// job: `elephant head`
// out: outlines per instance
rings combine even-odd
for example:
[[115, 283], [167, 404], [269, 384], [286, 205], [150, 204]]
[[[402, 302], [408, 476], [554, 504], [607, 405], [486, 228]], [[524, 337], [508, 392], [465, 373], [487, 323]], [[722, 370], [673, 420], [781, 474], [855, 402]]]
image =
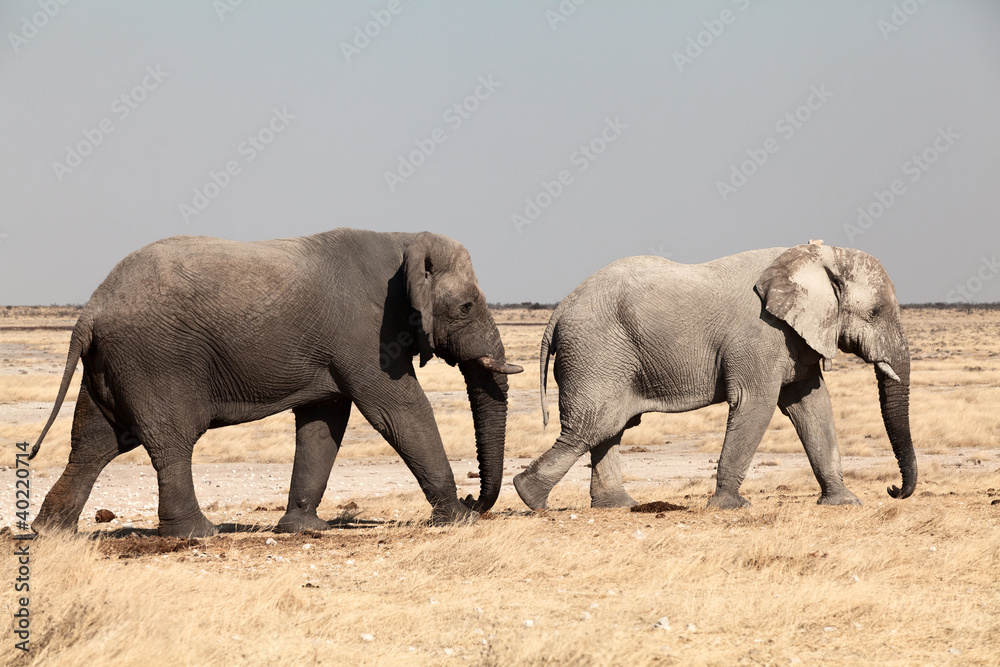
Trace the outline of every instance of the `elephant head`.
[[890, 487], [887, 493], [896, 498], [906, 498], [912, 494], [917, 480], [917, 467], [909, 427], [910, 360], [906, 338], [902, 328], [900, 310], [891, 281], [879, 261], [870, 255], [859, 250], [818, 245], [801, 245], [787, 249], [762, 273], [756, 285], [756, 290], [770, 314], [784, 321], [802, 337], [808, 346], [825, 358], [834, 358], [839, 350], [855, 354], [875, 366], [883, 421], [902, 475], [902, 488]]
[[407, 293], [415, 315], [415, 331], [422, 367], [434, 354], [453, 366], [457, 364], [464, 376], [474, 420], [481, 484], [479, 500], [465, 499], [466, 504], [481, 512], [491, 508], [499, 495], [502, 478], [506, 418], [507, 374], [522, 372], [522, 367], [506, 363], [504, 347], [484, 295], [478, 285], [467, 249], [450, 238], [424, 232], [418, 235], [405, 251], [404, 263]]

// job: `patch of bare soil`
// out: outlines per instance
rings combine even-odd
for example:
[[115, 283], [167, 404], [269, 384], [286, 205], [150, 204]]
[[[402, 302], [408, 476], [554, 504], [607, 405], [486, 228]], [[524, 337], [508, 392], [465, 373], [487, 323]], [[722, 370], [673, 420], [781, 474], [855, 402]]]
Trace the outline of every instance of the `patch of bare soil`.
[[655, 501], [636, 505], [631, 508], [631, 512], [642, 513], [660, 513], [674, 511], [679, 511], [689, 509], [685, 506], [678, 505], [663, 501]]
[[98, 550], [108, 558], [136, 558], [145, 556], [186, 551], [199, 545], [200, 541], [196, 539], [150, 536], [143, 536], [136, 533], [132, 533], [123, 539], [102, 539]]

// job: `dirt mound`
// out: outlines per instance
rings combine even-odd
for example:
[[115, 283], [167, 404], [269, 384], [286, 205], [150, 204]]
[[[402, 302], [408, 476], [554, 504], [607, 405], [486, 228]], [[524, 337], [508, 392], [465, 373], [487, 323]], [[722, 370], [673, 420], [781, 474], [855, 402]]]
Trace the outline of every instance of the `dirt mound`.
[[108, 523], [114, 520], [116, 517], [115, 513], [109, 510], [105, 509], [97, 509], [95, 516], [95, 523]]
[[668, 502], [660, 501], [654, 501], [652, 502], [636, 505], [631, 508], [631, 512], [644, 513], [658, 513], [674, 511], [686, 510], [688, 507], [673, 504]]

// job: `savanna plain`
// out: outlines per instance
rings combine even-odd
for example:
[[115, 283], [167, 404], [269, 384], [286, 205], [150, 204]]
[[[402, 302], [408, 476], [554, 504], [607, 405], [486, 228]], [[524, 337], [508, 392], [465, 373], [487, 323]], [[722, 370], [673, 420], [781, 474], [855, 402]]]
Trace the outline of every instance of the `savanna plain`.
[[[42, 537], [31, 542], [30, 653], [16, 650], [11, 619], [22, 593], [15, 593], [15, 442], [36, 440], [56, 395], [76, 310], [69, 308], [0, 308], [0, 527], [0, 569], [4, 575], [2, 664], [63, 665], [399, 664], [456, 665], [998, 664], [1000, 648], [1000, 309], [905, 309], [903, 317], [912, 355], [911, 424], [920, 469], [917, 490], [907, 501], [892, 500], [884, 490], [900, 478], [881, 420], [873, 369], [852, 356], [838, 356], [827, 375], [847, 484], [865, 502], [862, 507], [817, 507], [818, 487], [789, 421], [777, 411], [741, 490], [754, 506], [731, 513], [706, 509], [726, 422], [725, 405], [677, 415], [647, 415], [622, 441], [626, 487], [640, 503], [669, 502], [651, 513], [589, 509], [587, 458], [554, 489], [547, 512], [533, 513], [519, 501], [509, 478], [554, 443], [558, 430], [557, 391], [549, 377], [551, 422], [544, 432], [538, 399], [538, 349], [548, 310], [495, 311], [510, 361], [526, 366], [511, 382], [504, 489], [494, 510], [472, 526], [430, 527], [430, 508], [400, 460], [355, 411], [319, 514], [332, 523], [330, 531], [292, 535], [272, 532], [286, 500], [294, 443], [293, 420], [289, 414], [208, 432], [195, 448], [195, 486], [206, 515], [222, 527], [221, 535], [196, 541], [156, 537], [156, 476], [140, 448], [106, 468], [86, 508], [76, 537]], [[432, 402], [461, 494], [478, 494], [473, 428], [461, 374], [436, 360], [417, 372]], [[32, 517], [65, 464], [79, 371], [58, 419], [32, 465]], [[96, 510], [110, 509], [118, 518], [97, 524]]]

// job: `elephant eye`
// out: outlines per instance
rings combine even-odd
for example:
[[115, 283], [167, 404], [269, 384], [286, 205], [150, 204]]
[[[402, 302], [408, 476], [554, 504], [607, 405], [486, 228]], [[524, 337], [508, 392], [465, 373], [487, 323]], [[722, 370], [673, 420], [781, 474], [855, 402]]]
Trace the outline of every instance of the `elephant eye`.
[[471, 311], [473, 306], [473, 302], [468, 302], [460, 306], [460, 312], [462, 316], [468, 316]]

